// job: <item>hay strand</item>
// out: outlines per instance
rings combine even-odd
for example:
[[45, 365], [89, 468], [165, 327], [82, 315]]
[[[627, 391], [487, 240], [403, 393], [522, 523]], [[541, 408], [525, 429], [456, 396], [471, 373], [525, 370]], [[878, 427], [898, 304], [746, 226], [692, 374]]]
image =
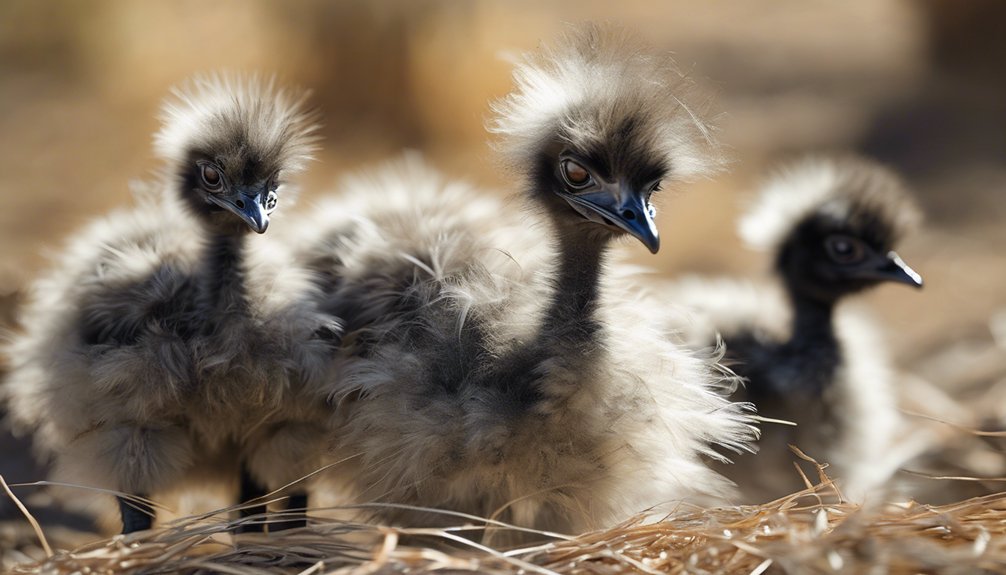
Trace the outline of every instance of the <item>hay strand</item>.
[[[231, 509], [176, 521], [151, 531], [115, 537], [15, 566], [12, 573], [92, 574], [187, 573], [213, 572], [240, 575], [339, 575], [384, 573], [467, 572], [494, 575], [522, 573], [571, 575], [733, 573], [749, 574], [859, 572], [910, 573], [1006, 573], [1006, 492], [936, 507], [909, 502], [864, 508], [844, 501], [826, 475], [825, 480], [803, 491], [763, 505], [706, 509], [684, 508], [664, 518], [639, 516], [613, 528], [561, 539], [539, 532], [543, 542], [516, 549], [496, 549], [468, 538], [488, 528], [485, 519], [457, 517], [459, 524], [451, 528], [400, 528], [319, 517], [326, 510], [314, 510], [308, 527], [266, 535], [230, 535], [239, 522], [222, 519]], [[282, 512], [265, 518], [267, 523], [284, 519]], [[492, 529], [513, 528], [496, 521]]]
[[54, 555], [52, 549], [40, 525], [24, 504], [14, 495], [2, 474], [0, 474], [0, 484], [7, 495], [24, 516], [30, 524], [45, 552], [47, 557], [51, 558]]

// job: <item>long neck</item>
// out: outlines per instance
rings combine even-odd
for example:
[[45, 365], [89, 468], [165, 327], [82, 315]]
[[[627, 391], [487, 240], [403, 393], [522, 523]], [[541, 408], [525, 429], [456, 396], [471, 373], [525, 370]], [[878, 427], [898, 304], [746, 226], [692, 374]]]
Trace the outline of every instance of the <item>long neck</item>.
[[558, 226], [559, 259], [548, 304], [535, 335], [493, 361], [478, 385], [499, 389], [519, 407], [517, 413], [522, 413], [536, 405], [535, 409], [542, 409], [540, 401], [549, 397], [549, 405], [574, 395], [582, 379], [577, 374], [591, 365], [598, 355], [597, 337], [601, 327], [597, 317], [599, 286], [606, 241], [596, 238], [585, 237], [573, 227]]
[[243, 266], [243, 252], [245, 240], [245, 234], [211, 233], [205, 250], [200, 278], [202, 302], [202, 310], [217, 321], [237, 316], [244, 316], [248, 311]]
[[550, 302], [543, 317], [542, 328], [534, 344], [544, 348], [556, 344], [563, 346], [587, 344], [592, 343], [600, 327], [596, 315], [599, 297], [601, 274], [608, 242], [586, 237], [572, 229], [559, 229], [558, 256], [559, 260]]
[[778, 254], [776, 270], [786, 290], [793, 312], [791, 338], [781, 345], [771, 347], [761, 359], [761, 370], [768, 374], [765, 382], [774, 393], [815, 395], [822, 392], [833, 380], [841, 359], [841, 351], [834, 332], [833, 315], [837, 300], [828, 290], [822, 289], [807, 278], [805, 266], [797, 255], [802, 243], [795, 240], [786, 242]]
[[793, 308], [792, 335], [788, 342], [782, 346], [783, 360], [789, 365], [794, 383], [798, 384], [799, 388], [816, 394], [821, 392], [832, 380], [841, 360], [841, 350], [834, 331], [833, 317], [835, 305], [835, 301], [823, 301], [790, 291], [790, 297]]
[[834, 302], [823, 302], [799, 296], [790, 296], [793, 307], [792, 336], [791, 341], [835, 342], [833, 319]]

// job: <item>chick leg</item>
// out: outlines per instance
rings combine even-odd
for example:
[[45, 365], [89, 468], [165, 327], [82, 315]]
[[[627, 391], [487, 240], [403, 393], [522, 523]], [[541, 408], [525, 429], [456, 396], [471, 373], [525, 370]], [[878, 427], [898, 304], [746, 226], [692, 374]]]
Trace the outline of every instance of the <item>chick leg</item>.
[[[149, 529], [152, 527], [155, 510], [148, 504], [142, 501], [117, 497], [119, 505], [123, 528], [121, 533], [126, 534]], [[140, 498], [146, 498], [142, 495], [136, 495]]]
[[270, 525], [270, 532], [279, 531], [307, 526], [307, 518], [306, 514], [308, 503], [308, 496], [306, 492], [294, 492], [289, 497], [286, 507], [285, 520]]
[[191, 438], [187, 431], [176, 426], [156, 427], [121, 422], [108, 424], [81, 434], [69, 442], [67, 448], [56, 457], [53, 473], [54, 477], [68, 479], [75, 483], [116, 490], [127, 495], [117, 498], [124, 534], [147, 529], [153, 525], [155, 512], [151, 505], [136, 498], [142, 498], [151, 493], [161, 493], [166, 487], [176, 484], [192, 463]]
[[[241, 468], [240, 491], [240, 503], [245, 504], [251, 501], [264, 497], [268, 492], [265, 487], [255, 480], [243, 464]], [[265, 503], [261, 503], [255, 505], [243, 507], [240, 511], [240, 518], [244, 519], [252, 516], [259, 515], [263, 517], [267, 511], [267, 507]], [[260, 533], [265, 531], [265, 521], [245, 522], [237, 529], [237, 533]]]

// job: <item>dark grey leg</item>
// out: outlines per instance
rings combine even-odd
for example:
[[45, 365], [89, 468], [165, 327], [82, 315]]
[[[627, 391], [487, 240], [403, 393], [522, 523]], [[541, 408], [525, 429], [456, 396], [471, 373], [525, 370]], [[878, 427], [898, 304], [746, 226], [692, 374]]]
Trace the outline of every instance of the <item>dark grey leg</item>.
[[[122, 533], [127, 534], [138, 531], [146, 530], [152, 527], [155, 510], [151, 506], [140, 501], [126, 499], [121, 497], [117, 497], [119, 505], [123, 528]], [[138, 495], [140, 498], [145, 496]]]
[[[241, 470], [240, 499], [241, 504], [263, 497], [269, 492], [252, 477], [243, 465]], [[245, 507], [240, 510], [240, 517], [243, 519], [255, 515], [264, 516], [267, 511], [266, 504], [262, 504]], [[264, 532], [265, 528], [264, 519], [256, 522], [242, 524], [237, 530], [238, 533]]]
[[270, 525], [270, 532], [278, 531], [296, 528], [305, 527], [307, 524], [306, 510], [308, 505], [308, 495], [303, 492], [296, 492], [290, 495], [286, 506], [288, 519]]

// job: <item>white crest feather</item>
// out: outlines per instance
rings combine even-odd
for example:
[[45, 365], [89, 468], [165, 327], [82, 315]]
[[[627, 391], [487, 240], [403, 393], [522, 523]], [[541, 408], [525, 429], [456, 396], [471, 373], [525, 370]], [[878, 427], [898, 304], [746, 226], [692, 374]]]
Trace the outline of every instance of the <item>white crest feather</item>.
[[746, 214], [739, 220], [738, 232], [743, 241], [753, 249], [770, 250], [781, 244], [794, 227], [813, 213], [829, 214], [839, 219], [847, 219], [860, 212], [870, 212], [891, 228], [896, 237], [916, 226], [921, 218], [919, 209], [899, 178], [887, 168], [866, 159], [851, 157], [831, 158], [807, 157], [781, 166], [765, 183]]
[[163, 103], [161, 111], [162, 128], [154, 137], [154, 148], [158, 155], [170, 161], [184, 161], [194, 146], [213, 143], [217, 139], [224, 139], [230, 143], [249, 145], [274, 157], [289, 171], [299, 171], [310, 158], [316, 147], [318, 126], [315, 113], [306, 108], [307, 92], [292, 92], [277, 86], [275, 77], [264, 78], [257, 74], [247, 76], [224, 72], [195, 76], [171, 91], [172, 95]]
[[555, 45], [524, 56], [516, 62], [513, 76], [515, 90], [492, 104], [493, 116], [486, 129], [501, 136], [496, 146], [511, 165], [526, 167], [534, 153], [559, 131], [580, 142], [606, 142], [611, 131], [620, 129], [626, 119], [644, 118], [649, 126], [648, 143], [656, 154], [663, 154], [671, 178], [694, 179], [722, 169], [725, 162], [712, 135], [714, 128], [702, 118], [700, 102], [685, 103], [695, 89], [693, 83], [681, 73], [669, 57], [655, 57], [645, 52], [624, 34], [594, 26], [588, 26], [571, 32]]

